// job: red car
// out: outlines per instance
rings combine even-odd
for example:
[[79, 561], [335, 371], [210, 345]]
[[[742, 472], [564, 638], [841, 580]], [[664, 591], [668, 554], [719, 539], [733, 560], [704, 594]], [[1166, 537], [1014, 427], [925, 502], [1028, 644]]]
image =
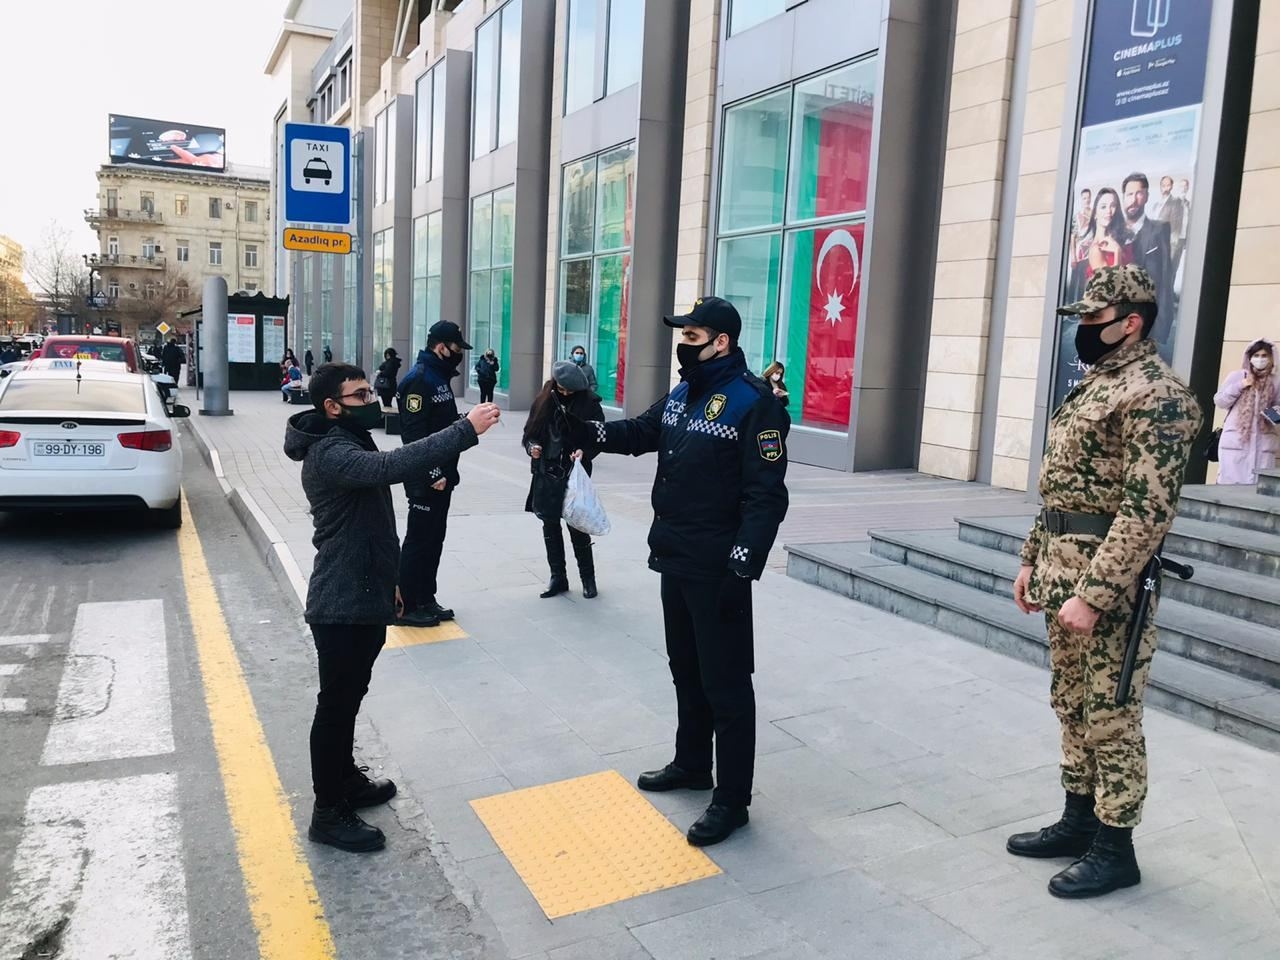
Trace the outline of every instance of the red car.
[[128, 338], [100, 336], [54, 335], [47, 338], [40, 349], [33, 353], [32, 357], [72, 359], [78, 358], [109, 362], [123, 363], [128, 371], [134, 373], [140, 372], [136, 342]]

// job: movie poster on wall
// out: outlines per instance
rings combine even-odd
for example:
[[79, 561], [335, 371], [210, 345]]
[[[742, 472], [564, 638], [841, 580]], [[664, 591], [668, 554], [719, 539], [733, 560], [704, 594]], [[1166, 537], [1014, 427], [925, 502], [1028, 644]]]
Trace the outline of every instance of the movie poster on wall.
[[[1103, 266], [1133, 263], [1145, 268], [1155, 282], [1159, 315], [1152, 336], [1166, 360], [1171, 357], [1187, 257], [1187, 229], [1194, 198], [1208, 42], [1213, 0], [1095, 0], [1086, 67], [1084, 106], [1077, 143], [1069, 220], [1059, 303], [1078, 300], [1092, 273]], [[1066, 316], [1059, 324], [1051, 402], [1055, 409], [1089, 369], [1075, 354], [1076, 319]]]

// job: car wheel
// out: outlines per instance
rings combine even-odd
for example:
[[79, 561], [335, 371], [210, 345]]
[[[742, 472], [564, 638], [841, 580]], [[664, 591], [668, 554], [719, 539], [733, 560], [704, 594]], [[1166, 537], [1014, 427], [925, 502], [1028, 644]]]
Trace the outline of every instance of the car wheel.
[[171, 507], [158, 509], [151, 511], [152, 518], [156, 526], [163, 529], [179, 529], [183, 524], [181, 495]]

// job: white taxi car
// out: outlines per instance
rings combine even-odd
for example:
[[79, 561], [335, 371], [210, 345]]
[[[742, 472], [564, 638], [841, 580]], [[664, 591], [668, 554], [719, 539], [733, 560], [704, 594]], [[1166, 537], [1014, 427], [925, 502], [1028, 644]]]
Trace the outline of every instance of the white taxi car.
[[170, 412], [148, 376], [84, 361], [69, 368], [30, 369], [16, 372], [0, 382], [0, 511], [148, 510], [160, 525], [174, 529], [181, 525], [181, 485], [182, 457], [171, 419], [190, 416], [189, 408], [178, 405]]

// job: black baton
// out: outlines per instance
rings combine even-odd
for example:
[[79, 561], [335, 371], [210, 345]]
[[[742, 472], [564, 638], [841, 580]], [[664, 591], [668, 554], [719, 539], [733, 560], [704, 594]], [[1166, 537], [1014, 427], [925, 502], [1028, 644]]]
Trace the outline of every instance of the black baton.
[[1132, 678], [1142, 637], [1149, 611], [1152, 595], [1158, 596], [1162, 571], [1167, 571], [1186, 581], [1194, 576], [1194, 567], [1164, 558], [1157, 551], [1147, 563], [1142, 572], [1134, 607], [1129, 621], [1127, 643], [1115, 696], [1116, 706], [1122, 706], [1127, 703], [1131, 692]]

